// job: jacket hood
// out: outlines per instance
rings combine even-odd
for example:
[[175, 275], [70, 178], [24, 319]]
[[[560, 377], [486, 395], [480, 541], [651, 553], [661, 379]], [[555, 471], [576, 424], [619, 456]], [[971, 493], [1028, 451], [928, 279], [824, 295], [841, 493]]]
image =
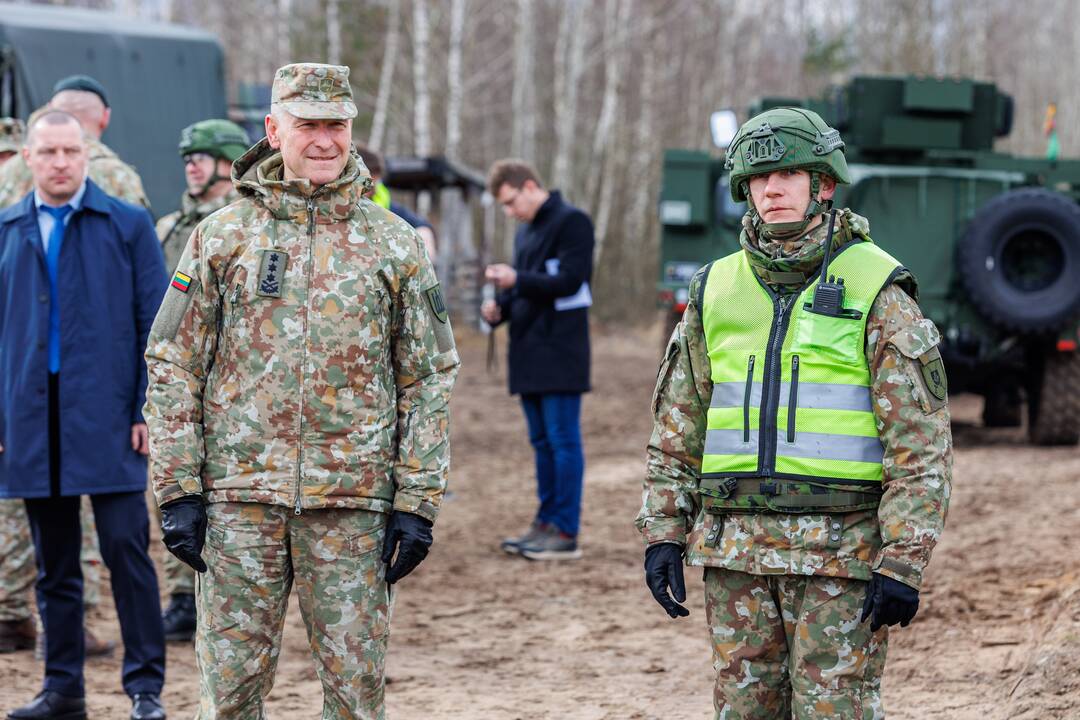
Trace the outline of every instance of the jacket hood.
[[271, 147], [265, 137], [233, 163], [231, 173], [232, 182], [240, 196], [251, 199], [267, 208], [278, 219], [296, 218], [299, 214], [306, 217], [308, 201], [312, 200], [319, 209], [319, 214], [338, 221], [354, 214], [366, 188], [372, 183], [371, 176], [362, 163], [357, 161], [355, 153], [351, 152], [341, 175], [335, 180], [323, 186], [313, 186], [307, 179], [285, 180], [283, 159], [280, 151]]

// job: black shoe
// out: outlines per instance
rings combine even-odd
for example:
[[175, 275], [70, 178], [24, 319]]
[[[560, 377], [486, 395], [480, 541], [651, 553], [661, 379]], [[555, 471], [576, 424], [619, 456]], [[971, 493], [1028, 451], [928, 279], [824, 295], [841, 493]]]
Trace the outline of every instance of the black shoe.
[[86, 720], [87, 716], [85, 703], [85, 699], [65, 696], [53, 691], [44, 690], [33, 701], [26, 705], [10, 712], [6, 716], [8, 720]]
[[165, 637], [166, 641], [192, 642], [196, 626], [196, 613], [195, 598], [193, 594], [179, 593], [171, 596], [170, 604], [163, 614]]
[[165, 720], [166, 715], [158, 694], [154, 693], [136, 693], [133, 698], [133, 703], [130, 718], [132, 720]]
[[521, 545], [518, 550], [522, 556], [530, 560], [576, 560], [581, 558], [582, 554], [577, 544], [576, 536], [567, 535], [554, 526], [549, 526], [546, 532], [542, 534], [532, 541]]

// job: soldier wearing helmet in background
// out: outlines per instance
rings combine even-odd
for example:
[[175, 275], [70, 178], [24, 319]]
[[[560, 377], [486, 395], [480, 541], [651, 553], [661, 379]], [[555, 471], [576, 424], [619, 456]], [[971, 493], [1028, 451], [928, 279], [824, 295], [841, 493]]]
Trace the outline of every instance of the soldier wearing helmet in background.
[[687, 615], [682, 563], [702, 566], [716, 677], [714, 702], [717, 718], [883, 718], [880, 693], [889, 625], [906, 626], [917, 612], [922, 575], [944, 524], [951, 484], [952, 445], [938, 330], [919, 312], [915, 278], [870, 240], [868, 221], [846, 208], [828, 215], [837, 184], [851, 183], [840, 136], [813, 111], [779, 107], [756, 116], [740, 129], [727, 151], [732, 196], [748, 203], [739, 251], [703, 267], [690, 283], [690, 302], [666, 349], [653, 400], [654, 428], [649, 445], [643, 504], [637, 522], [646, 542], [646, 581], [655, 599], [673, 618]]
[[250, 140], [243, 128], [227, 120], [210, 119], [201, 121], [187, 127], [181, 133], [178, 149], [183, 162], [187, 188], [181, 198], [181, 209], [159, 219], [155, 228], [161, 240], [170, 276], [174, 272], [192, 231], [201, 220], [238, 198], [230, 177], [232, 162], [241, 156], [250, 146]]
[[[227, 120], [211, 119], [198, 122], [185, 128], [181, 133], [178, 149], [183, 162], [187, 188], [181, 198], [181, 209], [160, 218], [156, 226], [170, 276], [174, 273], [193, 230], [205, 218], [239, 198], [230, 177], [232, 163], [246, 151], [250, 144], [247, 133], [239, 126]], [[195, 592], [195, 571], [167, 552], [163, 562], [163, 573], [170, 602], [163, 615], [166, 640], [188, 642], [193, 639], [196, 625]]]

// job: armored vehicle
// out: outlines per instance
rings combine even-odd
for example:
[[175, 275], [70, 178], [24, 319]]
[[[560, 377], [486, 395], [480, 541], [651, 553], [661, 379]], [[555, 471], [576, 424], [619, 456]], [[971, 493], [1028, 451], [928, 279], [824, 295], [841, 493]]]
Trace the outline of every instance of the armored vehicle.
[[[817, 99], [764, 98], [751, 111], [751, 115], [773, 106], [803, 106], [814, 110], [842, 134], [853, 183], [839, 191], [835, 202], [869, 218], [873, 241], [903, 261], [920, 281], [920, 305], [941, 331], [951, 393], [977, 393], [985, 398], [983, 417], [986, 426], [1020, 426], [1026, 402], [1029, 438], [1036, 444], [1076, 444], [1080, 438], [1080, 357], [1077, 352], [1080, 303], [1080, 161], [1017, 157], [993, 151], [994, 140], [1011, 132], [1013, 99], [990, 83], [969, 80], [907, 77], [857, 77]], [[700, 265], [736, 250], [745, 206], [731, 201], [722, 159], [700, 151], [666, 150], [659, 209], [662, 228], [659, 297], [672, 326], [686, 305], [688, 280]]]

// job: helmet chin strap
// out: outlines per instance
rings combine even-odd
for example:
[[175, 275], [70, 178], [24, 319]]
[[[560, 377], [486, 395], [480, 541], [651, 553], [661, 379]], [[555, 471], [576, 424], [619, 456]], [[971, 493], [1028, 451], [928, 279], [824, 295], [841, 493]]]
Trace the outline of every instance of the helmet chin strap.
[[745, 180], [743, 189], [751, 214], [751, 221], [759, 238], [770, 242], [795, 240], [803, 234], [816, 217], [828, 211], [832, 205], [832, 200], [819, 200], [821, 181], [820, 172], [812, 171], [810, 175], [810, 199], [804, 216], [801, 220], [781, 223], [764, 223], [753, 202], [752, 197], [749, 191], [749, 183]]
[[195, 200], [201, 200], [209, 191], [209, 190], [220, 181], [232, 179], [221, 176], [218, 172], [218, 162], [219, 158], [215, 157], [215, 160], [213, 172], [211, 176], [202, 186], [198, 193], [188, 192]]

